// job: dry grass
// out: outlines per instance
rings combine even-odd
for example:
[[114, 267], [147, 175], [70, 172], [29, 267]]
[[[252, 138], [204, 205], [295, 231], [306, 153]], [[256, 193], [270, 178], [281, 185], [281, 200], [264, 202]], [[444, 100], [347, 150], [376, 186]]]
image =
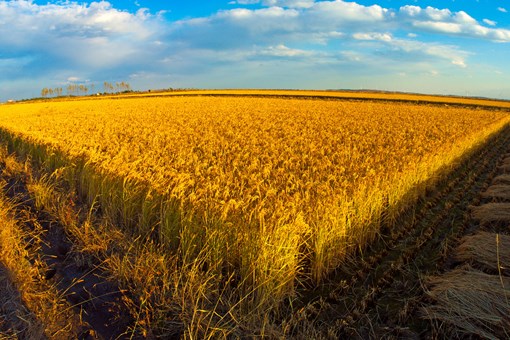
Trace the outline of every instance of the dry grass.
[[433, 301], [432, 305], [424, 307], [424, 318], [431, 319], [442, 338], [448, 334], [452, 337], [459, 338], [471, 337], [475, 336], [490, 339], [501, 339], [510, 337], [510, 278], [487, 274], [470, 269], [457, 269], [440, 276], [431, 278], [427, 282], [428, 290], [427, 295]]
[[502, 165], [507, 166], [509, 166], [510, 164], [510, 157], [505, 157], [502, 161]]
[[498, 171], [499, 169], [501, 173], [502, 172], [506, 174], [509, 174], [510, 172], [510, 164], [508, 164], [504, 163], [503, 165], [499, 166], [498, 167]]
[[[79, 318], [70, 311], [69, 306], [54, 284], [43, 279], [48, 268], [40, 257], [41, 235], [44, 231], [37, 221], [30, 220], [22, 215], [17, 215], [15, 204], [4, 197], [3, 186], [0, 191], [0, 263], [3, 267], [3, 283], [7, 289], [1, 291], [0, 308], [8, 313], [15, 311], [15, 316], [9, 314], [14, 322], [7, 334], [16, 334], [19, 338], [30, 339], [64, 339], [75, 338], [79, 331], [80, 323]], [[15, 179], [25, 176], [26, 167], [18, 162], [11, 156], [6, 157], [2, 150], [0, 157], [5, 167], [2, 171]], [[32, 228], [27, 228], [28, 224]]]
[[0, 262], [0, 339], [14, 339], [21, 338], [40, 339], [44, 338], [44, 327], [37, 319], [34, 314], [30, 312], [23, 302], [19, 293], [10, 278], [10, 275]]
[[[37, 238], [36, 234], [28, 234], [19, 227], [10, 217], [9, 208], [6, 208], [5, 203], [0, 202], [0, 260], [8, 271], [14, 288], [8, 296], [8, 300], [16, 299], [17, 291], [25, 307], [33, 313], [32, 322], [29, 317], [21, 338], [39, 339], [48, 337], [54, 339], [66, 339], [77, 335], [77, 329], [72, 325], [79, 325], [73, 314], [69, 312], [67, 304], [56, 288], [48, 282], [42, 280], [47, 269], [44, 264], [35, 253], [26, 249], [25, 240]], [[17, 316], [22, 317], [23, 313]]]
[[496, 185], [509, 185], [510, 183], [510, 174], [502, 174], [504, 175], [500, 175], [494, 178], [492, 183]]
[[486, 232], [480, 232], [474, 235], [465, 237], [461, 240], [461, 244], [455, 249], [454, 256], [455, 259], [462, 262], [467, 262], [476, 268], [486, 272], [489, 271], [494, 274], [501, 273], [506, 276], [510, 275], [510, 236]]
[[497, 223], [506, 222], [510, 222], [510, 203], [488, 203], [480, 206], [472, 207], [471, 210], [472, 217], [476, 220], [480, 221], [481, 224], [484, 225], [495, 222]]
[[491, 198], [503, 200], [510, 200], [510, 185], [499, 184], [495, 184], [495, 185], [490, 186], [486, 191], [482, 193], [482, 197], [486, 197]]

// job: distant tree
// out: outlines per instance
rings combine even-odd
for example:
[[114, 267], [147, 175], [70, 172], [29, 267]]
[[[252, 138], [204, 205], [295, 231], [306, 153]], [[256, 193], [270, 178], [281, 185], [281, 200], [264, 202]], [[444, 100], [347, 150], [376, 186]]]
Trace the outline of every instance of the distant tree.
[[123, 90], [124, 91], [130, 91], [131, 89], [131, 87], [129, 83], [123, 81], [122, 83], [121, 81], [121, 86]]
[[104, 92], [109, 93], [113, 93], [114, 91], [114, 85], [111, 83], [105, 81], [103, 84], [104, 88]]
[[82, 84], [81, 83], [78, 87], [79, 94], [80, 93], [84, 95], [88, 93], [89, 89], [88, 87]]

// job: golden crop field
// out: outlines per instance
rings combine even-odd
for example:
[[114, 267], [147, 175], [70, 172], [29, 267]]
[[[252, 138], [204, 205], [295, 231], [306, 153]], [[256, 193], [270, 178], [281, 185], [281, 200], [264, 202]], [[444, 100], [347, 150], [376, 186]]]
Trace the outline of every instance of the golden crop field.
[[388, 223], [409, 206], [467, 153], [510, 121], [510, 116], [504, 111], [406, 103], [287, 98], [168, 96], [169, 97], [57, 101], [0, 106], [0, 127], [34, 145], [43, 145], [63, 156], [68, 164], [84, 162], [77, 181], [81, 192], [91, 202], [98, 201], [115, 222], [144, 234], [151, 233], [186, 262], [192, 262], [200, 255], [216, 273], [235, 273], [259, 305], [271, 304], [293, 294], [298, 281], [319, 282], [349, 254], [373, 240], [383, 222]]
[[[187, 90], [161, 91], [126, 94], [122, 98], [157, 97], [190, 96], [222, 96], [226, 95], [235, 96], [252, 96], [273, 98], [284, 97], [326, 99], [345, 99], [395, 101], [406, 101], [416, 103], [461, 104], [488, 107], [510, 108], [510, 101], [489, 99], [489, 98], [458, 97], [430, 95], [407, 93], [399, 93], [370, 91], [314, 90], [266, 90], [260, 89], [252, 90], [247, 89], [243, 90]], [[117, 95], [106, 96], [106, 98], [117, 98]], [[93, 100], [98, 97], [88, 97]], [[78, 99], [83, 101], [83, 98]]]

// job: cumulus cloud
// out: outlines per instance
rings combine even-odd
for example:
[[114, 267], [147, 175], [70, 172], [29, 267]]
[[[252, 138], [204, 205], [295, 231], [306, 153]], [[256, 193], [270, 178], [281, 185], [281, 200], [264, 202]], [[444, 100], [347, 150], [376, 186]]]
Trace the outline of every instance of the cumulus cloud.
[[507, 9], [502, 7], [498, 7], [498, 11], [502, 12], [503, 13], [507, 13]]
[[[416, 6], [404, 6], [399, 9], [399, 18], [405, 23], [417, 29], [442, 34], [457, 35], [485, 39], [502, 42], [510, 42], [510, 30], [491, 28], [483, 26], [476, 20], [464, 11], [452, 12], [448, 9], [438, 9], [430, 7], [423, 8]], [[484, 23], [490, 26], [495, 26], [495, 22], [485, 19]]]
[[[399, 68], [403, 62], [411, 65], [435, 63], [454, 69], [467, 68], [470, 54], [455, 46], [419, 41], [423, 35], [445, 35], [504, 42], [510, 42], [510, 30], [495, 28], [496, 22], [486, 19], [479, 22], [468, 13], [430, 7], [404, 6], [398, 9], [391, 9], [376, 5], [366, 5], [339, 0], [233, 0], [228, 8], [204, 17], [189, 18], [171, 22], [145, 9], [132, 12], [118, 10], [106, 1], [85, 4], [69, 1], [40, 5], [30, 1], [0, 1], [0, 71], [5, 75], [28, 73], [37, 76], [49, 75], [64, 82], [71, 76], [79, 79], [112, 78], [133, 75], [133, 81], [140, 81], [156, 74], [161, 78], [165, 75], [170, 79], [186, 79], [185, 75], [205, 76], [215, 73], [218, 79], [230, 79], [219, 73], [228, 74], [235, 64], [237, 69], [248, 68], [258, 77], [264, 75], [256, 67], [264, 67], [271, 72], [277, 70], [282, 74], [296, 66], [315, 71], [314, 67], [324, 67], [324, 75], [341, 68], [344, 72], [352, 72], [352, 63], [377, 70], [381, 62]], [[267, 66], [272, 62], [279, 63], [277, 69]]]
[[357, 40], [371, 40], [388, 42], [392, 41], [392, 37], [391, 34], [387, 33], [382, 33], [373, 32], [369, 33], [357, 33], [353, 34], [353, 38]]
[[313, 6], [315, 0], [236, 0], [228, 2], [230, 4], [251, 5], [260, 3], [264, 6], [273, 7], [273, 6], [277, 7], [298, 8], [308, 8]]
[[266, 6], [277, 6], [281, 7], [298, 8], [308, 8], [313, 6], [314, 2], [314, 0], [263, 0], [262, 3]]
[[146, 47], [156, 35], [158, 23], [156, 18], [151, 16], [144, 8], [135, 13], [129, 13], [115, 9], [109, 2], [94, 2], [89, 5], [70, 2], [55, 4], [39, 5], [30, 1], [0, 1], [0, 45], [5, 53], [14, 56], [29, 55], [35, 57], [33, 68], [41, 70], [66, 67], [70, 69], [80, 67], [106, 68], [125, 63], [129, 63], [146, 54]]
[[233, 5], [237, 4], [244, 5], [256, 4], [260, 2], [260, 0], [238, 0], [236, 1], [230, 1], [229, 4]]
[[396, 60], [409, 63], [431, 61], [445, 61], [452, 65], [462, 68], [467, 68], [466, 60], [468, 53], [454, 46], [437, 43], [427, 43], [414, 40], [401, 39], [397, 39], [388, 33], [371, 33], [357, 33], [353, 34], [353, 39], [381, 43], [385, 49], [379, 48], [376, 53], [379, 57], [383, 57], [389, 60]]
[[510, 30], [493, 28], [495, 22], [486, 19], [481, 23], [464, 11], [453, 12], [448, 9], [441, 9], [430, 7], [404, 6], [397, 10], [386, 9], [378, 5], [365, 6], [357, 3], [338, 0], [332, 1], [305, 1], [265, 0], [260, 3], [266, 7], [254, 9], [240, 8], [221, 11], [208, 17], [183, 20], [172, 25], [171, 40], [180, 42], [194, 48], [237, 48], [243, 45], [245, 46], [297, 41], [326, 44], [332, 39], [349, 36], [357, 40], [367, 40], [354, 36], [360, 26], [364, 27], [373, 32], [387, 32], [398, 29], [411, 30], [415, 33], [421, 31], [429, 33], [453, 35], [504, 42], [510, 42]]
[[387, 27], [391, 12], [377, 5], [367, 6], [341, 1], [307, 2], [310, 7], [305, 7], [303, 2], [294, 2], [291, 6], [289, 0], [284, 7], [272, 6], [254, 9], [239, 8], [221, 11], [209, 17], [179, 21], [173, 24], [170, 39], [179, 41], [194, 48], [222, 48], [237, 47], [243, 45], [249, 46], [255, 44], [272, 44], [283, 41], [303, 41], [325, 43], [330, 39], [335, 39], [356, 29], [361, 25], [369, 26], [374, 29]]

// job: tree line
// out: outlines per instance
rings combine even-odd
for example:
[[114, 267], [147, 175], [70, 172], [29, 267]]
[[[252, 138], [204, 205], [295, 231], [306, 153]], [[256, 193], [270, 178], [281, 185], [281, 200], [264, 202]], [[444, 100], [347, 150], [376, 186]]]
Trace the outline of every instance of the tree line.
[[[70, 96], [83, 95], [93, 94], [96, 87], [94, 84], [85, 85], [83, 84], [70, 84], [65, 87], [47, 88], [46, 87], [41, 90], [41, 97], [47, 97], [62, 96], [65, 89], [66, 95]], [[103, 86], [103, 93], [114, 93], [127, 92], [132, 90], [132, 89], [129, 83], [123, 81], [113, 83], [104, 81]]]

